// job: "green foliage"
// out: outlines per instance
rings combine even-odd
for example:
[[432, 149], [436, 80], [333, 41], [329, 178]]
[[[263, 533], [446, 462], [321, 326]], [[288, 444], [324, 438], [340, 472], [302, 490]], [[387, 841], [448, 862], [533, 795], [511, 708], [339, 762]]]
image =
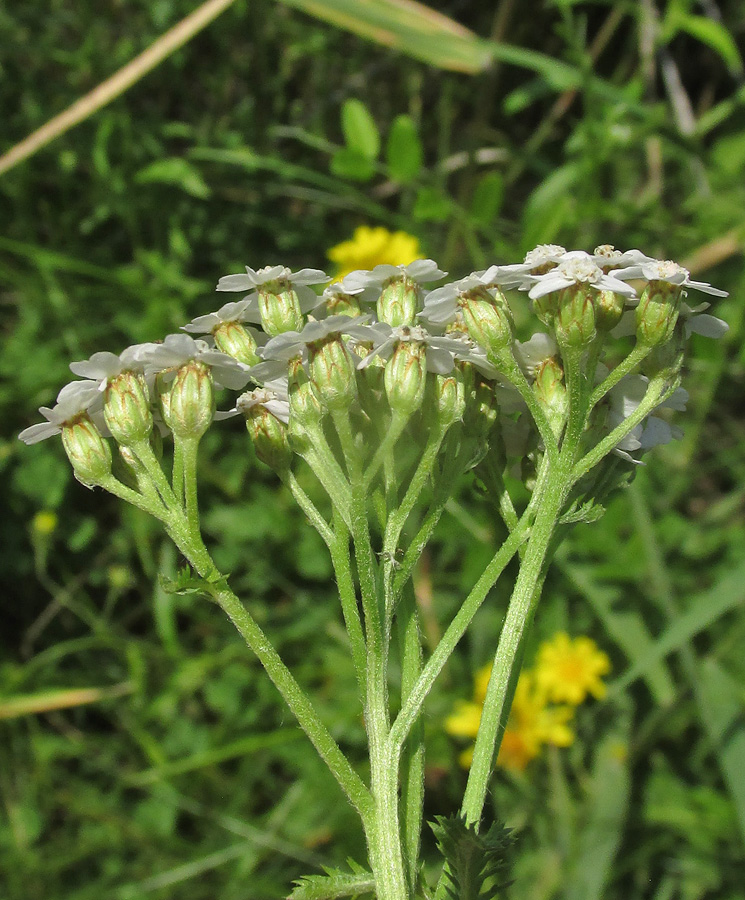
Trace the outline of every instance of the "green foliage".
[[495, 821], [485, 833], [480, 833], [458, 816], [448, 818], [439, 816], [431, 825], [444, 861], [444, 887], [448, 900], [483, 900], [488, 897], [495, 899], [506, 896], [505, 892], [510, 883], [514, 837], [510, 829]]
[[298, 880], [288, 900], [337, 900], [348, 897], [359, 897], [375, 893], [375, 885], [371, 874], [349, 859], [347, 864], [352, 871], [346, 872], [336, 869], [326, 868], [326, 875], [320, 876], [316, 875], [304, 877]]

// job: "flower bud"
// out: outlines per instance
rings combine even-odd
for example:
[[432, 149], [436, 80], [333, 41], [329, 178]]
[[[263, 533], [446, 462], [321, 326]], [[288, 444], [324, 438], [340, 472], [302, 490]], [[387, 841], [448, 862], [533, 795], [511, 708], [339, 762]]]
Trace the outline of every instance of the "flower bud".
[[588, 285], [574, 284], [559, 292], [559, 303], [554, 325], [555, 334], [560, 345], [581, 349], [586, 347], [596, 338], [595, 315], [593, 297], [594, 290]]
[[297, 429], [304, 432], [311, 431], [319, 427], [324, 414], [324, 410], [315, 385], [311, 382], [306, 374], [299, 356], [289, 362], [288, 388], [290, 415], [290, 427], [291, 433]]
[[466, 406], [466, 378], [461, 370], [456, 367], [452, 372], [446, 375], [434, 375], [431, 384], [431, 391], [434, 402], [435, 411], [438, 423], [442, 429], [447, 429], [457, 422], [463, 419]]
[[390, 408], [405, 415], [411, 415], [421, 406], [426, 388], [426, 346], [422, 343], [407, 341], [400, 341], [385, 367], [384, 382]]
[[513, 339], [512, 316], [505, 299], [499, 291], [494, 298], [486, 289], [471, 291], [461, 299], [460, 304], [467, 332], [473, 341], [480, 345], [490, 354], [497, 355], [511, 345]]
[[478, 465], [488, 453], [498, 434], [499, 428], [499, 409], [495, 392], [495, 383], [482, 378], [477, 372], [473, 396], [467, 402], [464, 418], [464, 434], [472, 441], [473, 450], [469, 464], [469, 468]]
[[623, 314], [625, 306], [625, 297], [610, 290], [604, 290], [597, 293], [595, 300], [595, 324], [599, 332], [604, 334], [611, 331], [619, 322]]
[[61, 435], [64, 448], [74, 470], [75, 476], [85, 485], [92, 486], [100, 483], [111, 474], [112, 458], [109, 446], [87, 414], [81, 416], [62, 426]]
[[266, 392], [260, 389], [242, 394], [237, 403], [238, 408], [245, 417], [247, 430], [252, 442], [258, 459], [276, 471], [285, 471], [290, 465], [292, 454], [289, 443], [287, 426], [277, 418], [263, 405]]
[[148, 397], [146, 385], [143, 378], [135, 372], [125, 371], [111, 380], [106, 387], [104, 409], [105, 421], [115, 440], [120, 444], [129, 446], [147, 440], [153, 428], [153, 419]]
[[330, 290], [325, 296], [325, 305], [329, 315], [346, 315], [352, 317], [359, 317], [362, 313], [359, 295], [352, 295], [339, 291], [334, 291]]
[[259, 358], [256, 352], [257, 344], [251, 333], [238, 321], [223, 322], [212, 331], [216, 347], [223, 352], [245, 365], [252, 366], [259, 362]]
[[637, 340], [645, 346], [656, 346], [666, 343], [672, 337], [680, 308], [681, 287], [665, 281], [651, 281], [644, 290], [636, 310]]
[[416, 316], [419, 311], [421, 291], [416, 282], [406, 277], [393, 279], [384, 287], [378, 299], [377, 306], [378, 319], [394, 327], [405, 325], [414, 325], [416, 321]]
[[259, 309], [263, 328], [271, 337], [290, 330], [301, 331], [303, 327], [303, 317], [301, 312], [299, 299], [296, 292], [289, 281], [281, 279], [267, 282], [259, 286], [258, 293]]
[[499, 410], [496, 398], [494, 382], [485, 379], [477, 374], [474, 389], [473, 396], [468, 400], [464, 422], [466, 432], [478, 439], [484, 438], [497, 423], [499, 416]]
[[535, 369], [535, 379], [533, 388], [541, 405], [545, 411], [554, 435], [558, 439], [563, 429], [566, 419], [568, 404], [566, 386], [564, 382], [564, 372], [560, 360], [556, 357], [548, 357], [540, 362]]
[[347, 409], [357, 394], [356, 370], [349, 352], [340, 336], [332, 333], [326, 339], [309, 344], [311, 378], [323, 403], [331, 410]]
[[164, 407], [164, 417], [169, 427], [177, 437], [197, 439], [202, 437], [213, 420], [215, 405], [213, 382], [209, 367], [197, 360], [191, 360], [179, 369], [169, 393], [167, 418]]
[[539, 320], [549, 328], [553, 329], [554, 322], [559, 308], [559, 297], [558, 292], [554, 291], [537, 298], [533, 301], [534, 310]]

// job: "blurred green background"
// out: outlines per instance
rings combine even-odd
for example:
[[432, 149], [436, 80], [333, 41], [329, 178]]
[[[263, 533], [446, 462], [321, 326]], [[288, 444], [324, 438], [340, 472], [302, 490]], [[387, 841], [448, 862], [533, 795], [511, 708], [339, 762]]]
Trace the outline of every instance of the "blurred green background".
[[[721, 343], [693, 337], [684, 384], [691, 394], [683, 441], [656, 450], [598, 524], [579, 526], [557, 556], [534, 629], [535, 642], [561, 629], [592, 636], [614, 660], [608, 699], [581, 710], [576, 744], [535, 760], [522, 776], [501, 772], [494, 779], [493, 808], [518, 831], [520, 854], [512, 896], [534, 900], [744, 900], [745, 885], [745, 422], [742, 417], [745, 212], [745, 6], [739, 2], [451, 1], [435, 5], [471, 33], [409, 7], [345, 0], [314, 4], [332, 22], [346, 15], [387, 39], [388, 47], [306, 15], [303, 2], [235, 1], [218, 19], [115, 101], [0, 177], [0, 380], [2, 501], [0, 572], [0, 898], [259, 900], [285, 896], [293, 877], [365, 853], [354, 816], [229, 623], [204, 601], [164, 593], [156, 575], [176, 571], [176, 553], [148, 518], [76, 483], [57, 441], [26, 449], [16, 438], [69, 377], [68, 362], [161, 336], [218, 304], [211, 292], [219, 275], [267, 264], [324, 267], [327, 251], [361, 224], [407, 230], [454, 278], [495, 262], [513, 262], [542, 241], [588, 249], [605, 242], [682, 262], [697, 276], [731, 292], [713, 311], [731, 325]], [[364, 754], [364, 732], [324, 548], [269, 472], [254, 460], [239, 422], [212, 428], [200, 463], [205, 532], [220, 565], [319, 704], [334, 734], [354, 758]], [[46, 0], [0, 8], [1, 154], [97, 85], [196, 8], [184, 0], [109, 0], [103, 3]], [[446, 516], [416, 581], [431, 642], [491, 553], [496, 531], [480, 498], [466, 487]], [[471, 696], [473, 674], [493, 653], [506, 598], [500, 588], [445, 673], [428, 706], [428, 817], [455, 811], [466, 778], [442, 723], [456, 699]]]

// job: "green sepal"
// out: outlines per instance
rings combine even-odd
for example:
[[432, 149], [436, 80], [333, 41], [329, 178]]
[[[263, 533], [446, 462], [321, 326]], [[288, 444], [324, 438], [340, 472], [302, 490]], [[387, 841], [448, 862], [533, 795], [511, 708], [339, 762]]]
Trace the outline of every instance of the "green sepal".
[[348, 859], [347, 863], [352, 871], [350, 872], [324, 867], [325, 875], [317, 875], [305, 876], [294, 882], [294, 889], [286, 900], [337, 900], [337, 898], [358, 897], [375, 894], [375, 880], [372, 874], [353, 861]]
[[437, 840], [437, 845], [445, 860], [445, 868], [443, 875], [444, 896], [449, 900], [493, 900], [506, 896], [505, 892], [511, 883], [509, 876], [512, 868], [512, 850], [515, 840], [512, 831], [499, 822], [494, 822], [486, 833], [478, 833], [473, 825], [468, 825], [459, 815], [448, 817], [437, 817], [430, 824]]

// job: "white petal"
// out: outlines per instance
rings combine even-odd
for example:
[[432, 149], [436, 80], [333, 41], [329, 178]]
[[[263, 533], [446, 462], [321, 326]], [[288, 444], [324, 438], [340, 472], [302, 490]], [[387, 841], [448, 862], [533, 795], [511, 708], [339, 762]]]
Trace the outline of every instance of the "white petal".
[[726, 322], [713, 316], [704, 314], [692, 317], [685, 321], [685, 333], [687, 338], [692, 333], [696, 333], [707, 338], [720, 339], [728, 332], [729, 326]]
[[255, 282], [248, 274], [234, 274], [221, 277], [218, 282], [216, 289], [218, 291], [252, 291], [255, 287]]

